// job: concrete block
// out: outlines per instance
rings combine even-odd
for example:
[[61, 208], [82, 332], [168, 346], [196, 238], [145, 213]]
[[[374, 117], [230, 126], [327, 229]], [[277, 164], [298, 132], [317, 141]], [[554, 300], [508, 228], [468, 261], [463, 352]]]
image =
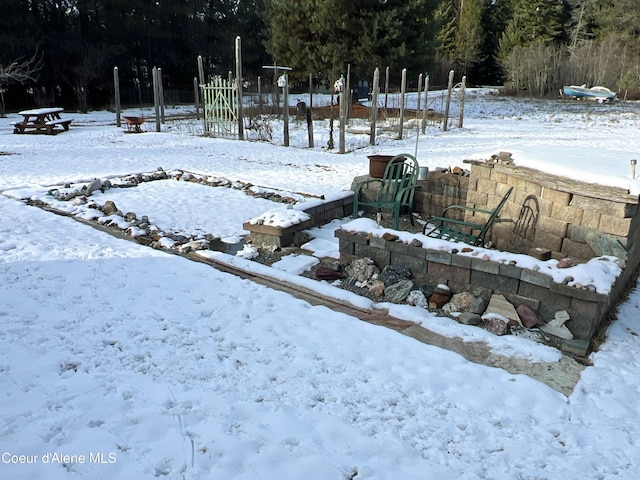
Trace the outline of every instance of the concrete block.
[[[546, 290], [549, 289], [552, 282], [552, 278], [548, 275], [527, 269], [523, 269], [521, 273], [521, 282], [542, 287]], [[541, 298], [543, 297], [534, 296], [534, 298]], [[529, 296], [525, 294], [521, 293], [523, 296]]]
[[572, 339], [574, 340], [564, 340], [561, 345], [561, 350], [566, 353], [579, 357], [586, 357], [589, 350], [589, 340]]
[[630, 229], [631, 223], [631, 219], [627, 218], [621, 218], [615, 217], [608, 215], [602, 215], [600, 221], [599, 230], [604, 233], [620, 236], [628, 236]]
[[569, 205], [568, 206], [556, 204], [554, 203], [552, 207], [551, 218], [567, 222], [570, 224], [581, 224], [584, 211], [583, 209], [574, 207]]
[[481, 285], [485, 287], [490, 288], [496, 293], [504, 294], [505, 293], [518, 293], [519, 282], [511, 278], [505, 277], [498, 275], [475, 270], [471, 270], [471, 283], [475, 285]]
[[407, 253], [409, 256], [421, 259], [426, 259], [426, 249], [422, 247], [412, 246], [414, 245], [409, 244], [407, 249]]
[[550, 250], [546, 248], [538, 247], [534, 247], [530, 249], [529, 248], [528, 255], [533, 257], [539, 260], [546, 261], [550, 259], [551, 257], [551, 250]]
[[522, 268], [514, 265], [500, 264], [499, 267], [499, 274], [504, 277], [519, 280], [521, 276]]
[[409, 268], [414, 276], [423, 273], [427, 273], [427, 260], [395, 253], [391, 253], [390, 259], [390, 263], [395, 266], [400, 266]]
[[562, 247], [562, 243], [564, 236], [557, 235], [540, 230], [536, 230], [533, 241], [534, 244], [550, 250], [559, 252]]
[[597, 212], [588, 210], [584, 210], [583, 213], [581, 225], [586, 228], [597, 229], [600, 222], [601, 214]]
[[387, 242], [384, 238], [376, 236], [372, 236], [369, 241], [369, 245], [372, 247], [381, 249], [385, 249], [386, 247]]
[[425, 249], [425, 257], [428, 262], [433, 262], [446, 265], [450, 265], [452, 256], [450, 253], [444, 252], [437, 250], [429, 249]]
[[541, 197], [559, 205], [568, 205], [572, 197], [571, 193], [555, 190], [551, 188], [543, 187], [541, 193]]
[[459, 291], [460, 287], [468, 285], [471, 280], [470, 271], [466, 269], [449, 265], [440, 264], [435, 262], [429, 262], [427, 268], [427, 272], [430, 284], [443, 283], [449, 285], [453, 291]]
[[481, 259], [476, 258], [472, 258], [471, 263], [471, 269], [477, 271], [488, 273], [495, 275], [498, 275], [500, 270], [500, 265], [496, 262], [489, 261], [485, 261]]
[[541, 232], [548, 233], [554, 235], [558, 237], [563, 237], [567, 236], [568, 222], [561, 220], [557, 219], [553, 219], [549, 217], [540, 215], [538, 218], [538, 221], [536, 227], [536, 234]]
[[579, 242], [575, 242], [569, 239], [565, 238], [562, 243], [561, 252], [564, 256], [569, 257], [575, 260], [580, 261], [585, 261], [590, 259], [596, 256], [592, 248], [588, 244]]

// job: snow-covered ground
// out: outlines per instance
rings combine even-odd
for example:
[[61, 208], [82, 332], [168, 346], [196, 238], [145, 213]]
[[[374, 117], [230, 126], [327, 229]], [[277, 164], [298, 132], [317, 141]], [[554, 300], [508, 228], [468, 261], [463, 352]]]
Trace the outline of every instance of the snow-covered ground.
[[[516, 164], [640, 192], [640, 181], [633, 179], [629, 161], [638, 156], [638, 103], [610, 105], [508, 99], [472, 90], [466, 100], [464, 128], [429, 126], [424, 137], [406, 131], [404, 141], [382, 136], [377, 147], [368, 147], [368, 136], [347, 135], [347, 155], [327, 151], [328, 122], [315, 125], [315, 149], [306, 149], [306, 126], [293, 121], [291, 148], [281, 147], [280, 122], [271, 119], [275, 145], [200, 137], [198, 121], [167, 123], [159, 134], [148, 121], [144, 135], [126, 135], [109, 112], [76, 114], [70, 131], [57, 135], [13, 135], [9, 123], [19, 116], [0, 119], [0, 357], [0, 474], [1, 478], [246, 479], [398, 479], [538, 479], [569, 478], [634, 479], [640, 477], [639, 316], [640, 293], [636, 288], [619, 310], [602, 348], [595, 354], [569, 398], [528, 377], [470, 363], [458, 355], [289, 296], [178, 257], [112, 237], [66, 217], [57, 216], [15, 200], [25, 194], [40, 195], [51, 187], [156, 170], [180, 169], [298, 195], [329, 196], [349, 189], [353, 177], [367, 172], [367, 154], [417, 152], [418, 162], [431, 168], [464, 166], [463, 159], [486, 158], [499, 151], [512, 151]], [[168, 181], [117, 191], [116, 204], [169, 230], [239, 236], [243, 222], [271, 208], [287, 208], [228, 189]], [[408, 307], [392, 312], [472, 339], [479, 331]], [[509, 339], [510, 350], [548, 361], [549, 349], [523, 339]], [[333, 238], [326, 230], [315, 232], [327, 255]], [[320, 283], [316, 288], [331, 296], [333, 287]], [[506, 345], [486, 336], [497, 350]]]

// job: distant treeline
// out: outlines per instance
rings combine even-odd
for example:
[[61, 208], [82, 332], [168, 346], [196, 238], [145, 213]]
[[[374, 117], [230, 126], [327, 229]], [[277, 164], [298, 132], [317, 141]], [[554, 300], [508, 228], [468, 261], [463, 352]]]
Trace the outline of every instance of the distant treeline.
[[[330, 86], [350, 65], [351, 85], [370, 80], [375, 67], [390, 67], [392, 84], [399, 83], [401, 70], [407, 67], [409, 79], [415, 83], [420, 73], [429, 74], [431, 86], [445, 85], [449, 70], [455, 70], [458, 79], [466, 74], [468, 85], [509, 83], [514, 92], [535, 96], [555, 95], [563, 84], [605, 85], [623, 95], [636, 90], [640, 82], [640, 3], [636, 0], [149, 0], [0, 0], [0, 82], [3, 104], [9, 110], [33, 105], [54, 104], [81, 110], [110, 107], [113, 99], [113, 66], [119, 67], [123, 103], [134, 104], [150, 100], [152, 67], [162, 68], [164, 91], [177, 102], [190, 100], [197, 71], [197, 56], [203, 56], [206, 75], [227, 76], [234, 68], [234, 46], [236, 35], [242, 38], [243, 75], [248, 84], [261, 75], [267, 85], [273, 72], [262, 67], [274, 64], [291, 67], [290, 82], [305, 89], [310, 74], [316, 85]], [[15, 75], [15, 64], [32, 66], [27, 76]]]

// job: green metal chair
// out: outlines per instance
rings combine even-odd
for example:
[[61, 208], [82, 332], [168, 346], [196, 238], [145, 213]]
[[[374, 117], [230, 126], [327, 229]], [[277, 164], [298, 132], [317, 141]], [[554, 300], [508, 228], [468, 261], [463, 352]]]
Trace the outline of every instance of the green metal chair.
[[[407, 208], [411, 224], [413, 225], [413, 202], [415, 191], [419, 187], [417, 183], [419, 168], [417, 160], [411, 154], [400, 154], [395, 156], [388, 162], [383, 175], [382, 179], [368, 179], [356, 185], [354, 192], [353, 218], [357, 218], [360, 207], [373, 207], [378, 212], [389, 210], [393, 212], [393, 228], [398, 229], [400, 215], [402, 207]], [[374, 200], [361, 199], [361, 193], [366, 189], [371, 188], [378, 184], [378, 190]]]
[[[459, 205], [452, 205], [446, 208], [441, 216], [430, 217], [423, 230], [424, 234], [430, 237], [453, 241], [466, 243], [475, 246], [482, 246], [485, 242], [485, 237], [493, 224], [498, 218], [503, 207], [512, 192], [513, 188], [512, 186], [504, 196], [494, 210], [481, 209]], [[470, 212], [478, 213], [488, 215], [487, 220], [483, 223], [476, 223], [450, 218], [447, 216], [455, 211]], [[432, 229], [427, 232], [428, 225], [432, 225]]]

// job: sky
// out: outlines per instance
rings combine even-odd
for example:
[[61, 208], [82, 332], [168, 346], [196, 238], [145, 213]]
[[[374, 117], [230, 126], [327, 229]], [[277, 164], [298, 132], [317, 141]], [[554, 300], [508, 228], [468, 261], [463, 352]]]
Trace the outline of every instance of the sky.
[[[511, 151], [516, 164], [591, 182], [624, 187], [636, 194], [639, 188], [629, 162], [638, 155], [638, 103], [630, 102], [613, 105], [546, 100], [508, 99], [486, 89], [468, 91], [463, 128], [431, 124], [420, 138], [407, 129], [403, 141], [384, 134], [370, 147], [368, 136], [348, 134], [344, 156], [327, 150], [328, 122], [314, 125], [315, 149], [305, 148], [307, 126], [293, 121], [291, 147], [282, 146], [281, 121], [267, 118], [273, 132], [272, 143], [203, 138], [199, 121], [168, 121], [157, 134], [151, 119], [143, 125], [144, 134], [127, 134], [110, 112], [64, 113], [75, 118], [69, 131], [54, 136], [13, 134], [10, 122], [20, 119], [16, 113], [0, 120], [0, 477], [16, 479], [257, 479], [550, 479], [561, 478], [636, 479], [640, 474], [639, 373], [640, 354], [638, 316], [640, 293], [635, 287], [620, 307], [600, 349], [591, 354], [574, 390], [567, 396], [528, 376], [472, 363], [452, 352], [219, 271], [211, 267], [106, 234], [76, 220], [27, 205], [21, 198], [45, 199], [55, 207], [82, 217], [88, 210], [76, 202], [56, 202], [47, 192], [85, 184], [96, 178], [117, 181], [137, 173], [181, 170], [295, 196], [302, 201], [345, 194], [355, 176], [367, 174], [369, 153], [416, 153], [419, 163], [432, 168], [465, 167], [464, 159], [485, 159], [499, 151]], [[147, 216], [161, 230], [234, 239], [244, 234], [241, 223], [272, 210], [287, 214], [285, 205], [251, 197], [236, 189], [165, 180], [125, 189], [112, 188], [89, 197], [98, 204], [111, 199], [121, 210]], [[388, 308], [392, 314], [447, 335], [485, 342], [493, 351], [538, 362], [559, 362], [559, 351], [522, 338], [495, 337], [476, 327], [464, 326], [415, 307], [378, 304], [330, 285], [299, 277], [300, 258], [279, 269], [257, 265], [249, 256], [203, 253], [290, 282], [304, 282], [328, 297], [337, 296], [365, 308]], [[332, 230], [365, 220], [342, 219], [312, 232], [318, 256], [333, 256], [338, 248]], [[581, 266], [604, 289], [616, 270], [601, 271]], [[130, 112], [151, 117], [150, 108]]]

